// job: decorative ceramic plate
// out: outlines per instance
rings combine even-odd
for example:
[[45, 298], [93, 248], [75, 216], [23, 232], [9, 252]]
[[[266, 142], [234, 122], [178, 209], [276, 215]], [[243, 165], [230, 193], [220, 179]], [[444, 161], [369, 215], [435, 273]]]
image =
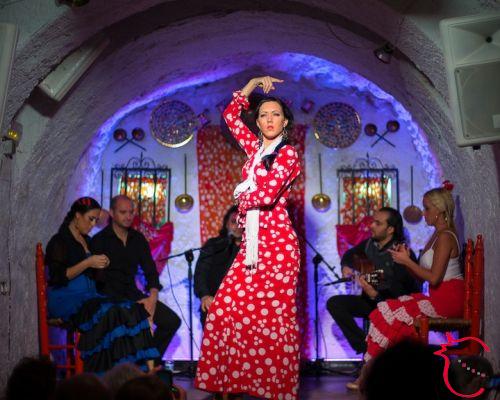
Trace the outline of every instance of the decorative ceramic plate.
[[173, 148], [180, 147], [188, 143], [192, 138], [197, 128], [197, 118], [193, 110], [186, 104], [180, 101], [174, 100], [163, 102], [154, 109], [151, 115], [150, 126], [152, 134], [159, 143], [167, 147]]
[[358, 113], [353, 107], [345, 103], [333, 102], [324, 106], [317, 112], [313, 122], [314, 134], [317, 140], [326, 146], [332, 148], [345, 148], [353, 144], [359, 136], [361, 131], [361, 121]]

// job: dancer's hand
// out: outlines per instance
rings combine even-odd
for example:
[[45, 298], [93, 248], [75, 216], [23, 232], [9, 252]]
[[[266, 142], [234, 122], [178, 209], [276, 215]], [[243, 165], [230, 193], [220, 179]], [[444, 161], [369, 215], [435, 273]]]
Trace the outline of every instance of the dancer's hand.
[[273, 77], [269, 76], [263, 76], [261, 77], [257, 77], [250, 80], [247, 84], [241, 91], [244, 96], [248, 97], [251, 93], [256, 87], [261, 87], [264, 93], [266, 94], [275, 89], [274, 83], [280, 83], [285, 82], [278, 78]]
[[207, 296], [202, 297], [201, 302], [201, 308], [203, 312], [208, 312], [209, 307], [210, 307], [214, 300], [214, 297], [212, 296], [207, 295]]

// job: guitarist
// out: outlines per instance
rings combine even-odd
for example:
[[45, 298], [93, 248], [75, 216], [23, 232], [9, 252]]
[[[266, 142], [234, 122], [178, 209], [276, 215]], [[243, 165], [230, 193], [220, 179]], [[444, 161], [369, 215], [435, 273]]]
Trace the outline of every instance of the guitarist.
[[[345, 278], [353, 276], [355, 272], [354, 266], [356, 257], [366, 257], [372, 263], [375, 270], [383, 270], [383, 277], [377, 288], [369, 284], [362, 275], [356, 278], [363, 291], [361, 295], [337, 295], [329, 298], [327, 302], [327, 308], [335, 321], [342, 331], [352, 348], [358, 353], [366, 352], [365, 332], [357, 324], [354, 318], [368, 318], [371, 311], [375, 309], [377, 303], [386, 299], [421, 291], [420, 284], [413, 278], [405, 267], [392, 261], [392, 256], [386, 251], [396, 245], [404, 242], [403, 223], [400, 213], [395, 209], [388, 207], [383, 207], [374, 213], [372, 222], [370, 226], [371, 237], [348, 250], [341, 258], [342, 274]], [[410, 250], [412, 259], [416, 261], [414, 253]]]

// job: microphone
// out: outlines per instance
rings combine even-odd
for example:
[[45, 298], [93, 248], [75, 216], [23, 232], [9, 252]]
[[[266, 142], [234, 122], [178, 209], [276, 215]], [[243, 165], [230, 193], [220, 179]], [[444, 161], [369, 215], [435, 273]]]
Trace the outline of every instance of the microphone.
[[324, 286], [326, 286], [338, 284], [352, 281], [354, 279], [351, 277], [347, 277], [349, 278], [341, 278], [335, 281], [330, 282], [323, 285]]

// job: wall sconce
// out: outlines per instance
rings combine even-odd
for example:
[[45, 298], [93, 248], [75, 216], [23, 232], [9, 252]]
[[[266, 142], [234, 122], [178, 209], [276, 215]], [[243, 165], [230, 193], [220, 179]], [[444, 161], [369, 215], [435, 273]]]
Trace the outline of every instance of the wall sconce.
[[313, 108], [315, 104], [312, 100], [306, 99], [304, 99], [303, 103], [302, 101], [301, 109], [304, 113], [308, 114]]
[[374, 54], [377, 59], [382, 62], [388, 64], [390, 63], [391, 59], [395, 49], [393, 45], [391, 43], [387, 42], [384, 45], [374, 50]]
[[12, 159], [12, 158], [15, 153], [21, 137], [21, 124], [14, 123], [8, 130], [6, 134], [1, 138], [0, 145], [1, 153], [8, 158]]

